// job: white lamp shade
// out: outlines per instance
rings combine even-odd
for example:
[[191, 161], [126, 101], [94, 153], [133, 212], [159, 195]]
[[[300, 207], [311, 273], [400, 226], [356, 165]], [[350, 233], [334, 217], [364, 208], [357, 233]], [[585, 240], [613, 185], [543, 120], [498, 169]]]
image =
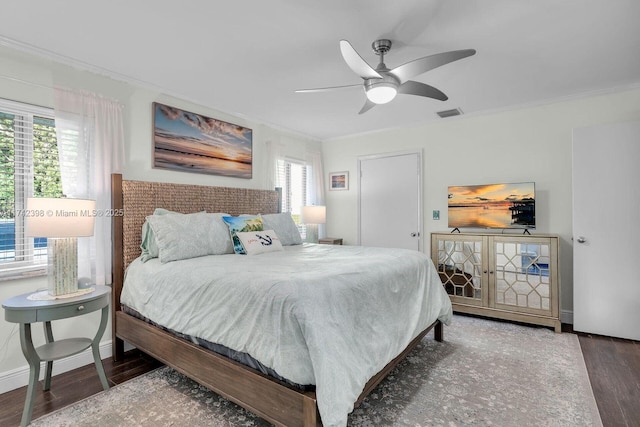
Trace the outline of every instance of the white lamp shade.
[[95, 201], [84, 199], [58, 198], [28, 198], [27, 202], [25, 224], [27, 237], [46, 237], [55, 238], [92, 236], [94, 232]]
[[302, 206], [302, 222], [306, 224], [326, 224], [326, 206]]

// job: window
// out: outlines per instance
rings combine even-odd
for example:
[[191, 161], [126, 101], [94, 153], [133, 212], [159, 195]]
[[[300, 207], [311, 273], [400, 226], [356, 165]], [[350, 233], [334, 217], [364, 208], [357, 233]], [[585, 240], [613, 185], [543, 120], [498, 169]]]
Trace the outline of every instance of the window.
[[301, 222], [301, 207], [309, 203], [308, 196], [308, 190], [309, 184], [308, 177], [312, 176], [310, 166], [300, 161], [296, 161], [285, 159], [279, 159], [277, 162], [277, 176], [276, 185], [282, 188], [282, 197], [281, 212], [290, 212], [294, 220], [300, 231], [303, 240], [306, 239], [306, 227]]
[[52, 110], [0, 99], [0, 278], [15, 277], [35, 270], [44, 271], [47, 259], [46, 238], [29, 238], [25, 236], [25, 216], [26, 198], [31, 197], [61, 197], [62, 193], [55, 127]]

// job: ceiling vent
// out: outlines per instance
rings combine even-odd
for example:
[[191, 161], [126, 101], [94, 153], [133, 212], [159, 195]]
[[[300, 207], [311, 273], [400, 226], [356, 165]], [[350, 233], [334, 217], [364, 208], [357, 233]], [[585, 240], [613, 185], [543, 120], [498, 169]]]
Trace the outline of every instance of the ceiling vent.
[[453, 109], [441, 111], [437, 112], [437, 115], [442, 118], [444, 118], [461, 115], [462, 114], [462, 110], [458, 108], [454, 109]]

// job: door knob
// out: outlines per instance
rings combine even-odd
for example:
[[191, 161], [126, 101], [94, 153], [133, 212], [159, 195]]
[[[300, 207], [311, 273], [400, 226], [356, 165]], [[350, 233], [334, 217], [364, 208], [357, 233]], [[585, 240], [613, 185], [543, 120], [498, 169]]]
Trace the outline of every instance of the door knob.
[[586, 238], [582, 236], [580, 236], [576, 239], [578, 243], [584, 243], [586, 242]]

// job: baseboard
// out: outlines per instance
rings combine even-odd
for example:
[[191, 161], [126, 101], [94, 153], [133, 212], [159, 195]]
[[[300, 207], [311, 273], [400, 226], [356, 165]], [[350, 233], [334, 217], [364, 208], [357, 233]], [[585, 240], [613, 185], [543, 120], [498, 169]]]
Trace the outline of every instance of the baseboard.
[[[10, 371], [0, 373], [0, 394], [28, 385], [29, 375], [29, 367], [26, 363], [24, 366]], [[52, 375], [54, 376], [83, 366], [94, 363], [91, 347], [83, 352], [54, 362]], [[100, 358], [104, 359], [112, 356], [112, 341], [101, 342], [100, 347]], [[40, 372], [40, 381], [44, 378], [45, 362], [42, 362]]]
[[571, 310], [561, 310], [560, 313], [560, 317], [561, 323], [572, 324], [573, 324], [573, 311]]

